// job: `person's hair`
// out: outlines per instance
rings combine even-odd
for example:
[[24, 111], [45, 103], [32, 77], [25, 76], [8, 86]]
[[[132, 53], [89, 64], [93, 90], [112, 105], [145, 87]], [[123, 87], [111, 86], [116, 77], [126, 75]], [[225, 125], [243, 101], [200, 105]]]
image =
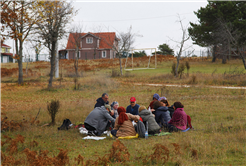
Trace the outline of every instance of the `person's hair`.
[[170, 105], [168, 101], [164, 99], [163, 99], [159, 102], [161, 102], [165, 103], [167, 107], [170, 107]]
[[161, 102], [159, 101], [154, 101], [153, 106], [154, 109], [157, 109], [162, 106]]
[[102, 97], [104, 97], [106, 96], [104, 95], [109, 96], [107, 93], [104, 93], [103, 92]]
[[176, 109], [179, 108], [184, 108], [184, 105], [180, 102], [176, 102], [175, 101], [174, 106]]

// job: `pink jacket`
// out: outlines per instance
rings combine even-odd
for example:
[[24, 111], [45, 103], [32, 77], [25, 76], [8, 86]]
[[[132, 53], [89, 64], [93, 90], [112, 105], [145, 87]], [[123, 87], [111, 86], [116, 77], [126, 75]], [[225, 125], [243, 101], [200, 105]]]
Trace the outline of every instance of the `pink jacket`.
[[184, 130], [186, 129], [187, 123], [187, 115], [184, 111], [183, 108], [177, 108], [174, 112], [172, 118], [168, 123], [173, 125], [179, 129]]

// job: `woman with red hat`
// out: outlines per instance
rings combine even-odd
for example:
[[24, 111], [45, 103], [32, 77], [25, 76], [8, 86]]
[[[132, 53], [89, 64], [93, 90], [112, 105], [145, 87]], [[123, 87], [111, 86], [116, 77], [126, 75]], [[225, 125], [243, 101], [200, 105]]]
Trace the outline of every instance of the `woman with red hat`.
[[117, 137], [134, 136], [137, 134], [134, 127], [132, 123], [132, 121], [137, 121], [141, 118], [140, 117], [139, 115], [133, 115], [129, 113], [126, 113], [126, 109], [122, 106], [118, 108], [118, 112], [119, 116], [116, 118], [115, 123], [114, 129], [111, 132], [111, 134]]

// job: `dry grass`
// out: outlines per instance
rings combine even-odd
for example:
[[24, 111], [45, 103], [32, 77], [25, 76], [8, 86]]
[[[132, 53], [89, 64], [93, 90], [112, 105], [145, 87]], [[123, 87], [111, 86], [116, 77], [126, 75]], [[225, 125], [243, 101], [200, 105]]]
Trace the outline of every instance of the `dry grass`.
[[[177, 79], [171, 75], [170, 71], [171, 63], [166, 74], [154, 73], [159, 70], [147, 71], [143, 74], [136, 72], [129, 72], [127, 77], [120, 77], [111, 78], [112, 70], [88, 71], [83, 71], [83, 77], [78, 77], [78, 82], [80, 86], [79, 90], [74, 90], [73, 78], [65, 77], [61, 83], [57, 80], [54, 81], [54, 89], [50, 91], [46, 90], [47, 84], [47, 77], [45, 76], [39, 79], [34, 77], [24, 79], [33, 79], [38, 81], [32, 81], [26, 82], [23, 86], [19, 86], [15, 83], [1, 83], [1, 110], [2, 116], [1, 122], [2, 126], [1, 139], [1, 165], [34, 165], [38, 161], [44, 165], [52, 161], [54, 165], [156, 165], [206, 165], [243, 165], [245, 162], [245, 146], [246, 132], [245, 134], [246, 125], [245, 121], [246, 113], [245, 107], [246, 103], [246, 90], [214, 89], [210, 89], [203, 86], [205, 84], [202, 79], [209, 81], [210, 77], [225, 79], [230, 79], [228, 71], [225, 76], [223, 70], [219, 69], [211, 75], [214, 70], [213, 68], [210, 73], [192, 73], [192, 68], [194, 69], [197, 62], [190, 62], [190, 76], [185, 76], [181, 79]], [[136, 139], [116, 141], [109, 138], [101, 141], [87, 140], [82, 139], [84, 135], [80, 134], [77, 129], [71, 129], [67, 131], [58, 131], [57, 129], [62, 123], [65, 118], [70, 119], [72, 123], [83, 122], [88, 114], [94, 107], [96, 100], [104, 92], [109, 93], [109, 101], [118, 101], [120, 105], [125, 107], [129, 104], [129, 100], [132, 96], [136, 97], [138, 104], [148, 106], [154, 93], [157, 93], [168, 98], [169, 102], [181, 101], [184, 105], [185, 112], [191, 116], [192, 122], [192, 126], [196, 129], [183, 133], [175, 133], [169, 136], [155, 137], [150, 137], [147, 139]], [[134, 86], [130, 83], [134, 81], [143, 82], [152, 82], [187, 83], [199, 85], [199, 87], [182, 88], [178, 87], [160, 87]], [[57, 123], [55, 126], [41, 127], [43, 125], [51, 122], [46, 107], [48, 101], [59, 99], [61, 106], [56, 118]], [[4, 77], [5, 81], [9, 79], [16, 79], [14, 75], [8, 77]], [[47, 72], [48, 68], [40, 68], [41, 73]], [[34, 71], [40, 69], [34, 69], [35, 65], [30, 63], [30, 68]], [[231, 81], [235, 80], [238, 85], [239, 80], [236, 75]], [[40, 107], [41, 110], [35, 122], [33, 117], [36, 117]], [[42, 65], [45, 62], [41, 62], [36, 65]], [[207, 62], [198, 62], [207, 65]], [[94, 63], [101, 63], [99, 60]], [[233, 62], [236, 66], [239, 63]], [[125, 84], [121, 83], [124, 80]]]

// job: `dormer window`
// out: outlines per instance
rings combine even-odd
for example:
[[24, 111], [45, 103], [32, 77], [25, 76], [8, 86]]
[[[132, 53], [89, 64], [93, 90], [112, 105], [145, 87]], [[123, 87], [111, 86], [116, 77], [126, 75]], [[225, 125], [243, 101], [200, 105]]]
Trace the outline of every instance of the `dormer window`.
[[86, 43], [89, 44], [93, 43], [93, 38], [91, 37], [87, 37], [86, 39]]

